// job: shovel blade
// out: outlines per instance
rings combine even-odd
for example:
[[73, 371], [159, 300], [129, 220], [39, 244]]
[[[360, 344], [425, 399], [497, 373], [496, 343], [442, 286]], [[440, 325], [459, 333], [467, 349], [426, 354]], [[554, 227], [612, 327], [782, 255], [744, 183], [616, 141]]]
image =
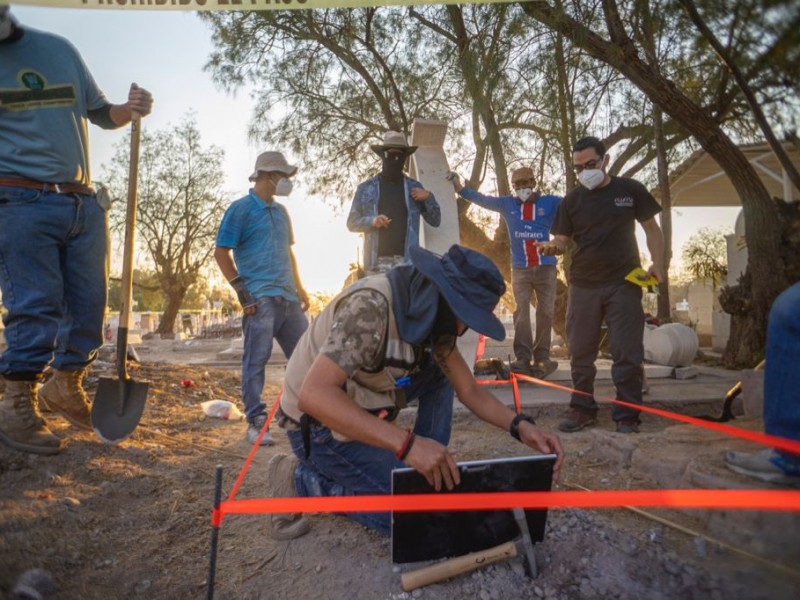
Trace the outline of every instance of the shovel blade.
[[131, 435], [137, 426], [142, 416], [149, 386], [147, 382], [136, 382], [130, 379], [123, 380], [108, 378], [100, 378], [95, 398], [92, 406], [91, 417], [92, 427], [97, 436], [104, 442], [116, 444], [122, 441]]

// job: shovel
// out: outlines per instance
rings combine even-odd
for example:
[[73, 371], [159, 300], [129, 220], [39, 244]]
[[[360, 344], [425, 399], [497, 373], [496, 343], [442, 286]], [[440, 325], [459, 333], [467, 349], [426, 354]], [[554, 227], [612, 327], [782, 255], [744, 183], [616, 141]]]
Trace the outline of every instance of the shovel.
[[117, 443], [129, 437], [139, 423], [143, 412], [148, 390], [148, 382], [137, 382], [130, 378], [127, 372], [128, 329], [132, 298], [133, 257], [136, 213], [141, 116], [134, 111], [131, 122], [131, 141], [126, 220], [121, 287], [121, 308], [117, 335], [116, 362], [118, 379], [100, 378], [91, 413], [92, 426], [99, 439], [109, 443]]

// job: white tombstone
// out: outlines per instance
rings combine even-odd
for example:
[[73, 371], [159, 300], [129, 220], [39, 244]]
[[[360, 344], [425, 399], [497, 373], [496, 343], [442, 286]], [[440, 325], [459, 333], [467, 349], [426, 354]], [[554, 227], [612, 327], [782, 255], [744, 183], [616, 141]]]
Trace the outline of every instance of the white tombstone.
[[[411, 157], [410, 176], [421, 182], [424, 187], [435, 195], [441, 210], [441, 222], [439, 227], [433, 227], [421, 220], [420, 246], [438, 254], [445, 254], [452, 244], [460, 243], [460, 237], [457, 206], [454, 189], [451, 183], [444, 178], [450, 168], [443, 148], [447, 129], [447, 122], [436, 120], [414, 119], [412, 126], [410, 144], [419, 147]], [[471, 330], [459, 339], [458, 346], [469, 367], [473, 368], [479, 335]]]

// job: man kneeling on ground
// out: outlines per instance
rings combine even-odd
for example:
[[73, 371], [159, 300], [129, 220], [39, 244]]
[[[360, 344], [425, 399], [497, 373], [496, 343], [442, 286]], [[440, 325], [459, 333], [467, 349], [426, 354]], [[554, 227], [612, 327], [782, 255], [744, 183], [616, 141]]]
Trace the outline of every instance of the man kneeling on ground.
[[[407, 466], [418, 470], [436, 490], [451, 489], [461, 482], [457, 465], [447, 446], [450, 438], [454, 390], [460, 401], [481, 419], [511, 433], [517, 439], [540, 452], [558, 454], [554, 472], [558, 474], [563, 454], [558, 436], [539, 427], [525, 414], [518, 415], [478, 384], [456, 347], [456, 339], [469, 328], [500, 341], [505, 337], [504, 327], [492, 312], [506, 287], [497, 267], [484, 255], [455, 244], [442, 258], [415, 245], [410, 252], [412, 263], [356, 282], [334, 299], [309, 327], [289, 360], [278, 419], [287, 430], [294, 456], [277, 455], [268, 464], [268, 493], [270, 497], [390, 494], [391, 469]], [[307, 521], [298, 515], [273, 515], [269, 522], [271, 536], [281, 540], [300, 536], [310, 530]], [[391, 528], [389, 513], [348, 514], [361, 524], [388, 534]], [[419, 403], [414, 430], [405, 431], [393, 423], [401, 407], [415, 398]]]

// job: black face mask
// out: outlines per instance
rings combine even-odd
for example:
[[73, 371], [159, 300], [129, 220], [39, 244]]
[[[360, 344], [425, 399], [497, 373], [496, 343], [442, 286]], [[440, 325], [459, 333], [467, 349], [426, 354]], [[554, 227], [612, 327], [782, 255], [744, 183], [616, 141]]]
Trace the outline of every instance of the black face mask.
[[441, 294], [439, 300], [436, 317], [431, 333], [431, 342], [434, 347], [443, 346], [450, 350], [455, 346], [456, 339], [458, 336], [458, 328], [455, 315], [447, 302]]
[[402, 176], [406, 158], [406, 154], [389, 153], [385, 153], [382, 162], [382, 174], [388, 179], [397, 180]]

